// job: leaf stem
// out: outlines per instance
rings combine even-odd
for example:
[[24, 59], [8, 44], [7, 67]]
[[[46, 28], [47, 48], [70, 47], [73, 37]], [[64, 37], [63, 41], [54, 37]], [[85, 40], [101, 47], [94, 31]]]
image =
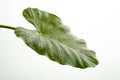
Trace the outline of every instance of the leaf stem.
[[5, 28], [15, 30], [17, 28], [10, 26], [4, 25], [0, 25], [0, 28]]

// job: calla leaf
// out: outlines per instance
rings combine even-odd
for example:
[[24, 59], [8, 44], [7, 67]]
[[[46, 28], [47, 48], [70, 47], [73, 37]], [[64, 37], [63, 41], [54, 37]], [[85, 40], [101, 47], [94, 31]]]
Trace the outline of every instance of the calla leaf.
[[82, 39], [80, 39], [72, 35], [69, 29], [62, 23], [60, 18], [53, 14], [40, 10], [36, 8], [28, 8], [23, 11], [23, 15], [27, 21], [28, 21], [32, 24], [33, 24], [36, 29], [37, 30], [31, 30], [20, 27], [16, 28], [15, 31], [16, 36], [22, 38], [27, 45], [38, 53], [38, 54], [47, 56], [49, 59], [57, 62], [63, 65], [69, 65], [80, 68], [94, 67], [98, 64], [98, 60], [96, 59], [96, 55], [94, 51], [88, 49], [84, 40]]

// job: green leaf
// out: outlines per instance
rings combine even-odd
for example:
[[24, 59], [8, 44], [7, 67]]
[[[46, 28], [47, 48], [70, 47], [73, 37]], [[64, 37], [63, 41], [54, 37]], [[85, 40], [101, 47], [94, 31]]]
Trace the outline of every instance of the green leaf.
[[27, 45], [38, 53], [38, 54], [47, 56], [50, 59], [64, 65], [69, 65], [80, 68], [94, 67], [98, 64], [98, 60], [96, 58], [95, 52], [91, 50], [88, 49], [84, 40], [83, 39], [79, 39], [71, 34], [69, 28], [62, 24], [62, 23], [60, 18], [53, 14], [40, 10], [36, 8], [28, 8], [23, 11], [23, 15], [27, 21], [28, 21], [33, 24], [36, 29], [37, 30], [30, 30], [23, 28], [19, 27], [15, 29], [15, 33], [18, 37], [22, 38]]

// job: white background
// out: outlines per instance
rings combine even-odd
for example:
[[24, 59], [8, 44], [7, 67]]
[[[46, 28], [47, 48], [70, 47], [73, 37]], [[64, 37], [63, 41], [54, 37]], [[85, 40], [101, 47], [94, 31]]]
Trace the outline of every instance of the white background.
[[120, 80], [120, 48], [120, 28], [119, 30], [120, 24], [120, 1], [118, 0], [0, 0], [0, 24], [4, 24], [14, 26], [21, 26], [26, 28], [33, 29], [34, 27], [23, 18], [22, 13], [23, 9], [27, 8], [28, 7], [36, 7], [42, 10], [53, 13], [60, 17], [61, 18], [63, 23], [67, 25], [71, 30], [73, 34], [80, 38], [84, 39], [87, 43], [88, 48], [94, 50], [96, 53], [97, 57], [99, 60], [100, 64], [94, 68], [81, 69], [72, 67], [70, 66], [64, 66], [50, 60], [47, 57], [36, 54], [33, 50], [26, 46], [23, 41], [15, 36], [14, 31], [0, 28], [0, 80]]

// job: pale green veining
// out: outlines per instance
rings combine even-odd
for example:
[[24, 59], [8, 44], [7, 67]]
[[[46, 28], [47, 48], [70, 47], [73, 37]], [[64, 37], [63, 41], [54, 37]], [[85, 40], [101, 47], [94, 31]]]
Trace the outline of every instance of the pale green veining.
[[69, 65], [80, 68], [94, 67], [99, 63], [97, 59], [96, 60], [96, 55], [94, 51], [88, 49], [86, 45], [86, 42], [82, 39], [80, 39], [72, 35], [68, 27], [67, 27], [62, 23], [60, 18], [53, 14], [40, 10], [36, 8], [27, 8], [23, 11], [23, 15], [27, 21], [28, 21], [32, 24], [33, 24], [36, 29], [37, 30], [31, 30], [20, 27], [15, 28], [11, 27], [15, 32], [16, 36], [22, 38], [27, 45], [38, 53], [38, 54], [47, 56], [50, 59], [64, 65]]

